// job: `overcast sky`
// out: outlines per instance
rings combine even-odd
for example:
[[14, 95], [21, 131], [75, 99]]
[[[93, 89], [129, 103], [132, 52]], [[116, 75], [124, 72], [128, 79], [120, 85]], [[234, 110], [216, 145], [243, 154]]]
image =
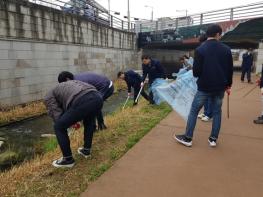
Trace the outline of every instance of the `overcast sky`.
[[[151, 8], [145, 8], [144, 6], [146, 5], [154, 7], [154, 19], [168, 16], [170, 17], [181, 16], [185, 14], [185, 12], [176, 12], [176, 10], [183, 10], [187, 9], [189, 14], [193, 14], [207, 11], [220, 9], [233, 7], [243, 5], [260, 2], [260, 0], [227, 0], [228, 1], [218, 0], [180, 0], [174, 1], [176, 0], [130, 0], [130, 7], [131, 17], [136, 17], [144, 19], [151, 19]], [[127, 0], [110, 0], [111, 10], [121, 12], [122, 16], [127, 14]], [[108, 0], [97, 0], [97, 2], [104, 6], [104, 7], [108, 9]]]

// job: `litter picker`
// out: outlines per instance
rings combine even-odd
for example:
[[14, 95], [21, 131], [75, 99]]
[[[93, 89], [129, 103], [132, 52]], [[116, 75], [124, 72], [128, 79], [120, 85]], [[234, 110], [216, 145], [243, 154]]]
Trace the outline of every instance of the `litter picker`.
[[122, 108], [123, 109], [124, 109], [130, 97], [131, 96], [128, 96]]
[[[144, 84], [142, 85], [138, 94], [136, 98], [135, 103], [137, 103], [141, 93], [144, 87]], [[147, 78], [148, 74], [147, 74], [145, 79]], [[143, 83], [144, 83], [144, 82]]]
[[229, 99], [230, 95], [231, 94], [227, 93], [227, 116], [228, 120], [230, 116], [229, 103]]

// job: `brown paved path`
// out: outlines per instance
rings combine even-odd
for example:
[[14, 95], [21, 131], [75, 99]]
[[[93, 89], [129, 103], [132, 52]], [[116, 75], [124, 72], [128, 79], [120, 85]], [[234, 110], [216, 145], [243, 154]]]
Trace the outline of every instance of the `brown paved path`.
[[226, 101], [224, 104], [222, 126], [219, 144], [216, 148], [209, 148], [207, 140], [210, 133], [211, 123], [204, 123], [198, 121], [192, 148], [187, 148], [177, 143], [172, 137], [174, 132], [181, 133], [185, 127], [184, 122], [174, 111], [158, 125], [110, 169], [88, 188], [86, 192], [81, 195], [83, 197], [211, 197], [259, 197], [263, 196], [263, 125], [254, 125], [252, 120], [259, 115], [261, 106], [259, 88], [254, 89], [250, 94], [246, 95], [256, 85], [240, 84], [236, 77], [230, 102], [231, 108], [229, 121], [226, 117]]

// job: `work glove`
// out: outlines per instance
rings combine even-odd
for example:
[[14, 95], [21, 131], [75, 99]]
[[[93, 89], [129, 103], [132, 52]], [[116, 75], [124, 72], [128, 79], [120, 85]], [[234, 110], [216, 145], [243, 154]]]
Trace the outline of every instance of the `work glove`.
[[143, 87], [144, 86], [144, 82], [141, 82], [141, 85], [139, 86]]
[[73, 129], [78, 130], [80, 127], [81, 126], [79, 122], [78, 122], [73, 125], [72, 126]]
[[226, 90], [225, 90], [228, 96], [231, 94], [231, 87], [227, 87]]

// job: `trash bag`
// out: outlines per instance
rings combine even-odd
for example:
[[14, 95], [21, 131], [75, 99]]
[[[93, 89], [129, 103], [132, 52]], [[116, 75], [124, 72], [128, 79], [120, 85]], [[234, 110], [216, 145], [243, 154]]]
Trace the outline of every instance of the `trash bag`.
[[192, 70], [186, 72], [178, 74], [176, 81], [172, 82], [168, 84], [160, 81], [158, 80], [155, 85], [153, 89], [154, 97], [156, 104], [159, 104], [164, 101], [168, 103], [186, 122], [188, 118], [188, 117], [194, 97], [197, 91], [197, 86], [196, 82], [197, 80], [193, 75], [193, 74]]
[[157, 91], [157, 88], [161, 86], [164, 86], [169, 84], [168, 81], [162, 78], [158, 78], [156, 79], [155, 79], [149, 88], [149, 89], [153, 94], [153, 99], [155, 103], [159, 105], [161, 102], [166, 101], [161, 97], [160, 97]]

